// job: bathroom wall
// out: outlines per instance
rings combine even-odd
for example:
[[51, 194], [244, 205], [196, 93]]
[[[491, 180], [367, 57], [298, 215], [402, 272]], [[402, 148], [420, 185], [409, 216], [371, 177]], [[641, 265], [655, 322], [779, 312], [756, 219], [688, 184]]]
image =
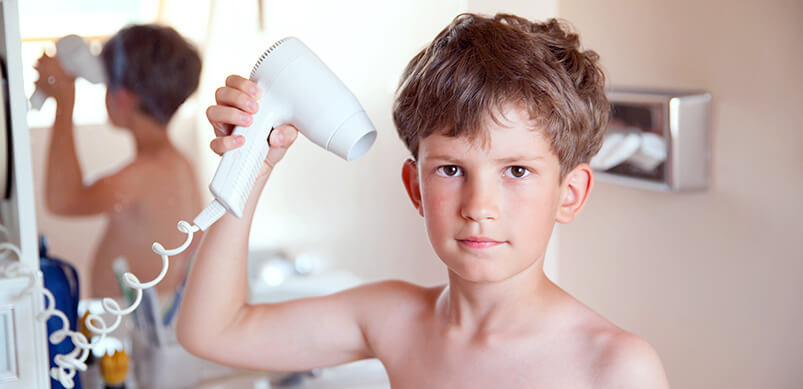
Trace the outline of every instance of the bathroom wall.
[[570, 292], [623, 327], [642, 335], [656, 347], [664, 362], [673, 388], [799, 388], [803, 386], [800, 364], [803, 359], [803, 239], [803, 173], [803, 124], [803, 46], [799, 45], [803, 32], [803, 3], [796, 1], [657, 1], [613, 0], [604, 2], [560, 0], [558, 14], [574, 23], [585, 45], [600, 52], [611, 85], [706, 89], [713, 94], [713, 182], [706, 192], [677, 194], [649, 192], [598, 182], [586, 208], [576, 221], [560, 229], [561, 282]]

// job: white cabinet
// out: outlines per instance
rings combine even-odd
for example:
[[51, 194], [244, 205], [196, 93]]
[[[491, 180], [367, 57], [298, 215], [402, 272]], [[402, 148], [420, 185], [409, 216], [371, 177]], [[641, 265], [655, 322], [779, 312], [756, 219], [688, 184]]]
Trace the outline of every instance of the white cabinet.
[[[38, 272], [39, 264], [34, 208], [34, 202], [29, 132], [26, 120], [27, 102], [23, 87], [18, 6], [18, 0], [1, 0], [0, 5], [0, 58], [3, 76], [0, 104], [0, 140], [0, 168], [0, 221], [8, 230], [8, 236], [0, 236], [0, 241], [11, 243], [20, 248], [20, 256], [12, 255], [2, 261], [2, 265], [8, 265], [12, 261], [19, 261], [28, 272]], [[0, 271], [0, 389], [17, 389], [49, 388], [47, 342], [45, 324], [35, 319], [35, 313], [42, 311], [41, 278], [31, 285], [31, 278], [20, 276], [12, 276]]]
[[48, 360], [45, 329], [42, 323], [34, 319], [35, 311], [42, 305], [41, 300], [29, 292], [21, 295], [24, 290], [28, 287], [30, 280], [25, 277], [0, 279], [0, 388], [7, 389], [17, 389], [50, 388], [48, 373]]

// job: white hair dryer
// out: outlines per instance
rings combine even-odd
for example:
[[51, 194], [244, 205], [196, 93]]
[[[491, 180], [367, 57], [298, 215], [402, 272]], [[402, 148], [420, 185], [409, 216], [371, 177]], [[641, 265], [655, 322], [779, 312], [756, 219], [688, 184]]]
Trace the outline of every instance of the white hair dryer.
[[[77, 35], [71, 34], [58, 39], [55, 44], [57, 51], [56, 55], [66, 73], [78, 77], [82, 77], [92, 83], [104, 83], [106, 79], [105, 71], [99, 57], [92, 54], [89, 47], [82, 37]], [[37, 88], [29, 99], [31, 108], [35, 110], [39, 110], [48, 97], [43, 91]]]
[[227, 211], [240, 218], [259, 170], [267, 154], [269, 146], [267, 142], [271, 129], [284, 124], [291, 124], [314, 143], [348, 161], [359, 159], [372, 145], [376, 137], [376, 131], [356, 98], [313, 52], [298, 39], [290, 37], [278, 41], [265, 51], [252, 70], [250, 79], [258, 84], [264, 93], [258, 102], [260, 108], [249, 127], [235, 127], [233, 134], [243, 135], [246, 139], [242, 147], [225, 152], [209, 187], [215, 198], [205, 210], [194, 219], [194, 224], [204, 231]]

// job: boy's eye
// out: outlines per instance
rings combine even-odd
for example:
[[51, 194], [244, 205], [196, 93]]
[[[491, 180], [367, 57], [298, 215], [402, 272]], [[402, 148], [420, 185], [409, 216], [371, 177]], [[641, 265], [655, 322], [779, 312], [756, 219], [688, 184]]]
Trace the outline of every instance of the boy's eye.
[[442, 176], [451, 177], [458, 176], [462, 175], [462, 170], [459, 166], [453, 165], [444, 165], [446, 166], [441, 166], [437, 168], [437, 173]]
[[516, 178], [522, 178], [526, 176], [531, 173], [530, 172], [527, 168], [520, 166], [511, 166], [506, 169], [506, 174], [509, 176]]

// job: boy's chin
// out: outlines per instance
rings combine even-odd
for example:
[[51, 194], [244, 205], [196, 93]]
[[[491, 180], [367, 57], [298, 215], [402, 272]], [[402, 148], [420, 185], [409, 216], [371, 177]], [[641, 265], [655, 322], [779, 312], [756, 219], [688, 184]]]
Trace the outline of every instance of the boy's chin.
[[529, 262], [516, 262], [487, 259], [468, 259], [462, 258], [457, 260], [442, 260], [447, 267], [450, 275], [450, 280], [458, 280], [472, 283], [485, 284], [499, 283], [520, 276], [526, 278], [542, 270], [539, 261]]
[[480, 284], [487, 284], [500, 282], [510, 278], [517, 273], [511, 269], [500, 269], [500, 266], [496, 266], [492, 263], [483, 264], [461, 265], [451, 265], [447, 263], [450, 275], [457, 278], [462, 281]]

